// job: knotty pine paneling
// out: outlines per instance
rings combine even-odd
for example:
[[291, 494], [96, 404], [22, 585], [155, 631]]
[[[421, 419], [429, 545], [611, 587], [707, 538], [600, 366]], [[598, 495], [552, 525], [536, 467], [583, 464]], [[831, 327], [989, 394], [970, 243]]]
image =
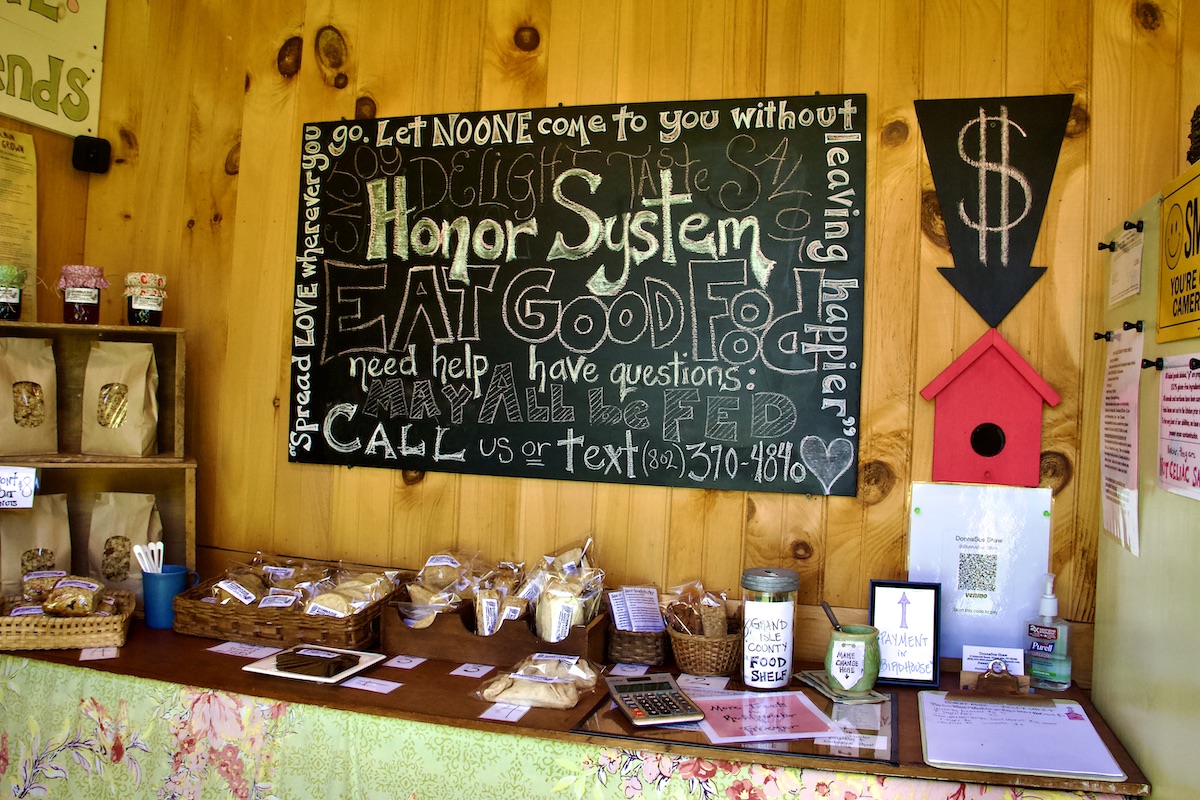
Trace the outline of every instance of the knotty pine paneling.
[[[870, 578], [904, 578], [909, 484], [930, 476], [933, 408], [916, 393], [987, 329], [935, 269], [951, 262], [911, 101], [921, 98], [1072, 92], [1077, 96], [1036, 255], [1050, 271], [1001, 326], [1001, 331], [1065, 398], [1044, 416], [1044, 483], [1055, 488], [1052, 552], [1064, 617], [1086, 624], [1093, 619], [1099, 513], [1096, 429], [1100, 351], [1089, 339], [1105, 300], [1104, 260], [1094, 252], [1098, 236], [1180, 170], [1195, 88], [1183, 80], [1183, 66], [1200, 60], [1181, 32], [1182, 0], [968, 0], [663, 0], [466, 0], [381, 3], [365, 0], [157, 3], [109, 0], [101, 134], [114, 143], [114, 165], [106, 176], [85, 176], [70, 169], [66, 138], [38, 130], [40, 203], [38, 317], [57, 321], [60, 307], [51, 286], [62, 263], [86, 260], [117, 276], [134, 267], [167, 273], [170, 293], [164, 323], [189, 329], [188, 449], [199, 458], [199, 562], [214, 570], [230, 556], [258, 550], [415, 567], [432, 551], [454, 546], [525, 561], [591, 534], [611, 583], [704, 581], [712, 588], [734, 588], [744, 567], [776, 563], [799, 570], [805, 607], [827, 599], [852, 619], [864, 615]], [[304, 121], [531, 106], [810, 93], [865, 92], [870, 123], [866, 310], [859, 496], [840, 498], [608, 485], [289, 464], [286, 458], [291, 299], [300, 141]], [[828, 629], [806, 610], [799, 652], [820, 652]], [[106, 293], [101, 321], [119, 322], [123, 301], [116, 290]]]

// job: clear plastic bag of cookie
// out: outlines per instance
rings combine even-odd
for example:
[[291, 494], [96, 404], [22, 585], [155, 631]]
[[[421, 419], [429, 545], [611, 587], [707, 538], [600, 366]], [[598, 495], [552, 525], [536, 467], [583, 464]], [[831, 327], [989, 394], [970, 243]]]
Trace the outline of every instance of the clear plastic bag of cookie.
[[232, 564], [227, 569], [223, 577], [212, 585], [210, 592], [218, 605], [251, 606], [257, 605], [260, 599], [267, 594], [267, 585], [260, 569], [247, 564]]
[[69, 575], [59, 579], [42, 602], [42, 607], [47, 616], [76, 617], [88, 616], [97, 610], [104, 596], [104, 585], [96, 581], [80, 576]]
[[453, 551], [446, 550], [430, 555], [417, 576], [417, 581], [424, 587], [433, 592], [449, 591], [464, 599], [471, 599], [482, 575], [486, 573], [491, 567], [481, 553]]

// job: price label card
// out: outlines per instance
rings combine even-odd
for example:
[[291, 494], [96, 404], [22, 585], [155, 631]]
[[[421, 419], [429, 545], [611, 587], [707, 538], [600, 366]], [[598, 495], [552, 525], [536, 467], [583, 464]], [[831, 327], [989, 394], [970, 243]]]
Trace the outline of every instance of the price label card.
[[343, 682], [341, 685], [346, 687], [360, 689], [382, 694], [387, 694], [402, 686], [402, 683], [379, 679], [355, 676]]
[[37, 485], [36, 474], [36, 468], [19, 466], [0, 466], [0, 508], [33, 508], [34, 492]]
[[491, 665], [469, 663], [461, 665], [450, 672], [451, 675], [471, 677], [481, 677], [494, 669]]
[[383, 663], [385, 666], [403, 669], [411, 669], [426, 661], [428, 659], [402, 655], [398, 655]]
[[528, 711], [530, 707], [503, 703], [495, 703], [478, 717], [484, 719], [507, 722], [515, 722], [522, 718]]
[[636, 664], [621, 663], [613, 665], [608, 674], [615, 676], [638, 676], [646, 674], [649, 668], [648, 665]]
[[95, 647], [91, 648], [82, 648], [80, 654], [80, 661], [97, 660], [102, 660], [116, 658], [119, 653], [119, 648], [115, 647]]
[[677, 684], [687, 692], [699, 690], [712, 690], [719, 691], [725, 689], [729, 682], [729, 677], [713, 676], [697, 676], [686, 674], [682, 674], [676, 679]]
[[207, 649], [213, 652], [258, 660], [280, 652], [282, 648], [277, 648], [265, 646], [259, 646], [235, 642], [225, 642]]

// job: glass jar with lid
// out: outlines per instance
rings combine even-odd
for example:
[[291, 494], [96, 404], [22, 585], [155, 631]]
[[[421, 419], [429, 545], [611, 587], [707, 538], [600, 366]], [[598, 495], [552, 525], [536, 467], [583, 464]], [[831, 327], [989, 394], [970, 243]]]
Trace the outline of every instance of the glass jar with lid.
[[796, 597], [799, 586], [799, 575], [793, 570], [775, 567], [758, 567], [744, 570], [741, 580], [743, 620], [743, 660], [742, 681], [748, 687], [754, 689], [777, 689], [785, 686], [791, 681]]

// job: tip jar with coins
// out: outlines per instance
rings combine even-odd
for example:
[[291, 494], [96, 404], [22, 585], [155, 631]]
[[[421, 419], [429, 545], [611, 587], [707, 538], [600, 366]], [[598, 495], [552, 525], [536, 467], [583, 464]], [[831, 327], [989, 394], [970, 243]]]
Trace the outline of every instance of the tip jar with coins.
[[145, 272], [131, 272], [126, 275], [124, 292], [127, 299], [127, 323], [132, 326], [157, 326], [161, 325], [163, 307], [166, 296], [165, 287], [167, 280], [164, 275]]
[[758, 567], [744, 570], [741, 580], [743, 623], [743, 658], [742, 681], [750, 689], [774, 689], [786, 686], [791, 681], [796, 596], [799, 586], [799, 576], [795, 571], [777, 567]]
[[28, 274], [25, 268], [7, 264], [0, 264], [0, 320], [16, 321], [20, 319], [21, 311], [22, 292]]
[[87, 265], [64, 265], [58, 283], [58, 288], [62, 291], [63, 301], [63, 319], [65, 323], [80, 324], [97, 324], [99, 320], [99, 298], [100, 290], [109, 287], [109, 282], [103, 275], [101, 268]]

